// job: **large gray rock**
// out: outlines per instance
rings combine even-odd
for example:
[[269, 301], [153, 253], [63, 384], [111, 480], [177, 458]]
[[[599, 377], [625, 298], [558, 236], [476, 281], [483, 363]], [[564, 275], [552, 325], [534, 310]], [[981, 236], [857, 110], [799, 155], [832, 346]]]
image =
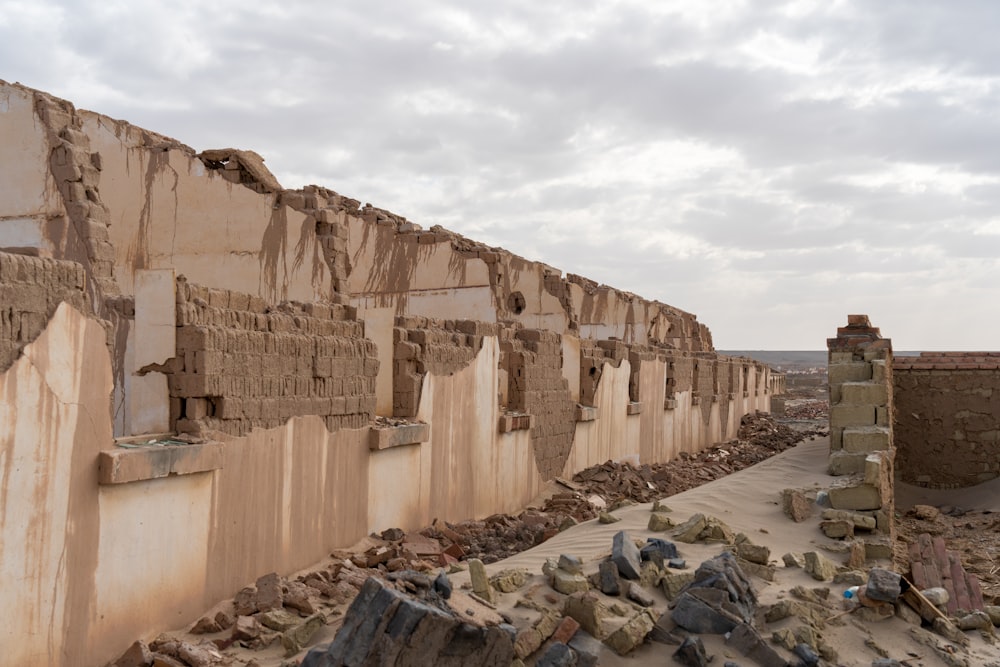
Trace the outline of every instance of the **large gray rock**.
[[786, 667], [787, 661], [778, 654], [776, 650], [762, 639], [757, 631], [749, 624], [744, 623], [736, 627], [727, 639], [727, 643], [761, 667]]
[[865, 592], [868, 597], [874, 600], [889, 602], [895, 602], [901, 593], [902, 580], [900, 574], [881, 568], [872, 568], [869, 572], [869, 576]]
[[432, 590], [425, 590], [421, 600], [389, 587], [379, 579], [369, 577], [345, 615], [343, 624], [329, 647], [312, 649], [301, 663], [301, 667], [347, 667], [366, 664], [390, 664], [396, 667], [417, 667], [432, 664], [443, 667], [458, 667], [471, 664], [500, 667], [508, 667], [515, 658], [513, 627], [497, 625], [480, 626], [469, 623], [456, 613]]
[[641, 574], [641, 557], [640, 552], [633, 541], [628, 535], [626, 531], [619, 531], [613, 538], [611, 561], [617, 565], [620, 575], [628, 579], [639, 579]]
[[703, 562], [695, 572], [694, 579], [679, 595], [672, 614], [674, 622], [690, 632], [701, 633], [723, 634], [743, 623], [751, 623], [757, 606], [757, 596], [748, 578], [739, 565], [735, 556], [727, 551]]

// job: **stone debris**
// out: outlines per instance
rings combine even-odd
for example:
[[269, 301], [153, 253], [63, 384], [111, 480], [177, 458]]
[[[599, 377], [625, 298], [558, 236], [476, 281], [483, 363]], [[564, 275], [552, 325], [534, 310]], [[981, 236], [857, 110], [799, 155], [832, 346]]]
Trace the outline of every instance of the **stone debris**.
[[725, 552], [702, 563], [694, 574], [694, 579], [677, 598], [671, 616], [677, 625], [691, 632], [700, 633], [723, 634], [732, 630], [739, 624], [752, 622], [757, 606], [757, 596], [750, 582], [731, 553]]
[[611, 559], [616, 565], [621, 576], [627, 579], [639, 579], [641, 571], [641, 554], [635, 543], [625, 531], [620, 531], [613, 537]]
[[428, 586], [416, 593], [402, 592], [376, 577], [369, 577], [346, 613], [342, 626], [329, 646], [311, 650], [302, 662], [302, 667], [331, 667], [361, 664], [393, 664], [401, 667], [431, 664], [456, 667], [471, 664], [500, 667], [508, 667], [515, 658], [515, 632], [512, 625], [476, 622], [455, 610]]

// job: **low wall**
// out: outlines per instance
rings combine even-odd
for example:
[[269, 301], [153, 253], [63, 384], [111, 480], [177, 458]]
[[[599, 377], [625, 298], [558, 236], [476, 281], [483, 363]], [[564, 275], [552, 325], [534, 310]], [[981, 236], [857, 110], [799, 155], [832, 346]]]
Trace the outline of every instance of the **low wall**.
[[971, 486], [1000, 476], [1000, 352], [924, 352], [918, 357], [896, 357], [893, 366], [896, 410], [895, 427], [898, 443], [897, 470], [903, 481], [927, 487], [944, 488]]

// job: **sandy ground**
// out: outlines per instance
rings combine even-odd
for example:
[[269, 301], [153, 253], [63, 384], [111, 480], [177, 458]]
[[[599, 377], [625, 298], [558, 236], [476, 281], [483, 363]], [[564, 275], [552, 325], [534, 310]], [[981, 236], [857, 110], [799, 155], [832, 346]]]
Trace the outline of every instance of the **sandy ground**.
[[[778, 573], [773, 583], [754, 578], [761, 606], [789, 596], [794, 586], [830, 588], [829, 615], [841, 611], [840, 601], [844, 586], [815, 581], [801, 569], [783, 567], [781, 557], [788, 552], [822, 551], [837, 564], [847, 560], [842, 543], [825, 537], [818, 528], [819, 516], [798, 524], [785, 517], [780, 506], [780, 491], [790, 487], [807, 491], [824, 489], [834, 480], [825, 473], [829, 446], [827, 437], [816, 437], [754, 466], [666, 499], [677, 524], [699, 512], [722, 520], [736, 533], [743, 532], [755, 543], [768, 546]], [[947, 660], [940, 651], [948, 651], [947, 642], [928, 631], [915, 628], [897, 617], [866, 625], [847, 615], [827, 625], [821, 636], [840, 653], [837, 664], [847, 667], [869, 667], [877, 657], [891, 657], [913, 667], [963, 664], [969, 667], [1000, 667], [1000, 647], [975, 632], [966, 633], [971, 642], [968, 652], [955, 655], [959, 660]], [[545, 606], [560, 606], [540, 574], [544, 561], [565, 552], [583, 559], [586, 574], [597, 570], [599, 561], [609, 554], [614, 533], [626, 529], [633, 538], [670, 535], [646, 530], [652, 504], [641, 504], [614, 511], [621, 521], [609, 525], [590, 520], [563, 532], [535, 548], [486, 566], [490, 574], [509, 568], [524, 568], [534, 575], [523, 588], [500, 596], [498, 609], [522, 626], [538, 615], [523, 605], [524, 598]], [[904, 485], [898, 490], [897, 509], [904, 512], [911, 504], [954, 505], [985, 510], [1000, 508], [1000, 480], [970, 489], [949, 491], [932, 491]], [[603, 666], [670, 665], [674, 646], [648, 642], [623, 658], [606, 649], [599, 664]], [[233, 648], [226, 651], [238, 666], [253, 660], [262, 667], [296, 664], [281, 656], [280, 647], [254, 652]], [[722, 636], [701, 636], [717, 667], [730, 660], [744, 667], [754, 664], [726, 645]], [[721, 552], [720, 545], [677, 544], [680, 554], [691, 568]], [[777, 629], [801, 624], [792, 617], [760, 629], [766, 640]], [[330, 641], [340, 624], [339, 619], [316, 635], [312, 644]], [[468, 582], [467, 572], [457, 572], [450, 577], [457, 589]], [[655, 591], [657, 616], [666, 609], [667, 601], [659, 590]], [[300, 661], [304, 652], [292, 659]], [[463, 598], [467, 606], [475, 603]]]
[[[698, 512], [721, 519], [736, 532], [744, 532], [753, 542], [770, 547], [772, 560], [779, 564], [775, 583], [754, 579], [761, 605], [770, 604], [787, 596], [793, 586], [830, 586], [831, 615], [839, 611], [843, 587], [815, 581], [801, 569], [780, 567], [783, 553], [822, 550], [835, 562], [846, 561], [839, 542], [825, 537], [818, 527], [818, 518], [796, 524], [782, 513], [779, 494], [783, 488], [824, 489], [835, 479], [825, 473], [829, 447], [828, 438], [815, 438], [752, 467], [666, 499], [677, 523]], [[848, 667], [869, 667], [874, 659], [883, 657], [873, 646], [879, 647], [889, 658], [910, 659], [908, 665], [929, 667], [948, 664], [914, 636], [911, 626], [897, 617], [865, 626], [848, 616], [827, 626], [822, 636], [840, 653], [839, 664]], [[598, 562], [609, 554], [613, 534], [623, 529], [636, 539], [664, 535], [646, 530], [651, 504], [641, 504], [615, 511], [622, 521], [606, 525], [591, 521], [567, 530], [538, 547], [486, 567], [490, 573], [517, 566], [538, 574], [546, 558], [568, 553], [585, 560], [585, 572], [596, 571]], [[913, 502], [955, 504], [960, 501], [969, 506], [988, 507], [1000, 504], [1000, 481], [984, 489], [982, 484], [972, 493], [941, 491], [927, 497], [915, 493]], [[650, 642], [623, 658], [608, 650], [601, 657], [601, 665], [653, 665], [674, 664], [668, 657], [676, 647]], [[970, 667], [1000, 666], [1000, 646], [992, 646], [973, 632], [969, 633], [972, 644], [968, 658]], [[717, 656], [714, 665], [730, 660], [746, 666], [753, 663], [726, 646], [721, 637], [701, 636], [709, 653]], [[719, 545], [677, 544], [681, 555], [691, 568], [720, 552]], [[516, 619], [524, 611], [514, 606], [520, 592], [503, 595], [501, 609]], [[795, 618], [766, 626], [765, 638], [776, 629], [797, 624]], [[451, 577], [457, 585], [468, 580], [467, 574], [461, 573]], [[656, 612], [666, 610], [665, 597], [657, 598]], [[940, 643], [940, 638], [921, 631]]]

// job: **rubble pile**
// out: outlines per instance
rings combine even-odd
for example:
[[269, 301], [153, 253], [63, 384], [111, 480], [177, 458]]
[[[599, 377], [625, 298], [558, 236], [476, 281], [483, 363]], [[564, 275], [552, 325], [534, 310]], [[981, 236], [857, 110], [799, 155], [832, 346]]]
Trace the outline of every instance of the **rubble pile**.
[[743, 416], [737, 439], [694, 453], [682, 452], [679, 458], [666, 463], [635, 466], [611, 461], [585, 469], [574, 476], [572, 481], [557, 480], [566, 489], [548, 498], [540, 508], [527, 510], [517, 515], [494, 515], [483, 520], [446, 525], [448, 529], [460, 538], [424, 531], [425, 535], [438, 539], [445, 537], [460, 544], [469, 557], [475, 557], [489, 563], [511, 556], [543, 542], [570, 525], [598, 517], [603, 509], [612, 510], [628, 504], [649, 502], [694, 488], [760, 462], [795, 445], [820, 431], [796, 431], [776, 422], [770, 414], [758, 412]]
[[828, 420], [829, 416], [829, 404], [828, 400], [800, 400], [786, 402], [784, 410], [783, 418], [793, 420]]
[[137, 640], [111, 667], [215, 667], [233, 664], [227, 653], [231, 647], [259, 650], [280, 644], [286, 656], [295, 655], [308, 645], [319, 629], [330, 622], [340, 609], [356, 597], [369, 575], [348, 560], [334, 562], [293, 579], [284, 578], [272, 573], [260, 577], [253, 586], [244, 587], [222, 610], [198, 620], [183, 637], [162, 634], [150, 643]]

